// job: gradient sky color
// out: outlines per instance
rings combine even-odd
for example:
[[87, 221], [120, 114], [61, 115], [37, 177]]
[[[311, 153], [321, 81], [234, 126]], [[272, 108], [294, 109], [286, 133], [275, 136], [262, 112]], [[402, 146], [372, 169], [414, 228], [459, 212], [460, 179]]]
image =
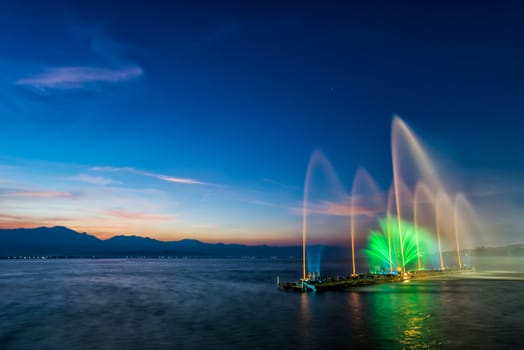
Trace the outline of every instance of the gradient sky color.
[[25, 227], [61, 225], [107, 237], [117, 234], [139, 234], [166, 240], [188, 237], [209, 241], [294, 244], [300, 242], [302, 189], [308, 160], [313, 150], [321, 149], [329, 158], [347, 190], [358, 167], [365, 166], [384, 190], [391, 182], [390, 129], [392, 116], [398, 113], [416, 131], [449, 177], [450, 186], [461, 189], [489, 220], [492, 243], [522, 242], [524, 209], [524, 141], [521, 136], [524, 125], [524, 59], [522, 5], [517, 3], [491, 4], [464, 2], [321, 2], [156, 2], [103, 1], [75, 2], [12, 1], [0, 4], [0, 227]]

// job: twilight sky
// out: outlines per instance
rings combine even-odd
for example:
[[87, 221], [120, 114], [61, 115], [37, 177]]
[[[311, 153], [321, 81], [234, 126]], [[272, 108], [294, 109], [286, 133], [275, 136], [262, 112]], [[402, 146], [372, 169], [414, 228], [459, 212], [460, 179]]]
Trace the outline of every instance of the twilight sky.
[[107, 0], [76, 2], [9, 1], [0, 3], [0, 227], [25, 227], [62, 225], [106, 237], [116, 234], [140, 234], [168, 241], [187, 237], [216, 242], [299, 244], [303, 187], [309, 156], [318, 148], [329, 158], [345, 191], [349, 192], [356, 168], [364, 166], [386, 192], [392, 179], [390, 140], [391, 119], [399, 114], [423, 141], [449, 187], [464, 192], [484, 220], [483, 243], [498, 244], [524, 241], [524, 138], [524, 44], [523, 7], [516, 2], [502, 4], [423, 2], [267, 2], [137, 2]]

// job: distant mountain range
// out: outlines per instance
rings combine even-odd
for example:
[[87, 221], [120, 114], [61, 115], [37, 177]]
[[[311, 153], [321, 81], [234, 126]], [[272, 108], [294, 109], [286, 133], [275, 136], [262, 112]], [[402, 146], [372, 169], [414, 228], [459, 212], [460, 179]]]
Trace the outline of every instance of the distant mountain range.
[[[80, 233], [63, 226], [42, 227], [27, 229], [0, 229], [0, 258], [12, 257], [35, 256], [60, 257], [113, 257], [140, 256], [155, 257], [164, 256], [221, 257], [294, 257], [298, 259], [302, 258], [302, 246], [278, 246], [258, 245], [252, 246], [239, 244], [207, 243], [191, 239], [165, 242], [145, 237], [133, 236], [116, 236], [106, 240], [102, 240], [86, 233]], [[472, 250], [471, 254], [477, 256], [524, 256], [524, 244], [514, 244], [502, 247], [483, 247]], [[346, 248], [330, 246], [322, 248], [325, 255], [335, 258], [347, 258], [350, 253]], [[454, 252], [446, 252], [450, 254]]]
[[302, 251], [300, 246], [280, 247], [261, 245], [252, 246], [237, 244], [226, 244], [220, 243], [212, 244], [190, 239], [166, 242], [144, 237], [134, 236], [116, 236], [106, 240], [102, 240], [86, 233], [80, 233], [65, 227], [58, 226], [54, 227], [41, 227], [29, 229], [0, 229], [0, 257], [27, 256], [72, 257], [92, 257], [153, 256], [210, 256], [225, 257], [260, 256], [301, 257]]

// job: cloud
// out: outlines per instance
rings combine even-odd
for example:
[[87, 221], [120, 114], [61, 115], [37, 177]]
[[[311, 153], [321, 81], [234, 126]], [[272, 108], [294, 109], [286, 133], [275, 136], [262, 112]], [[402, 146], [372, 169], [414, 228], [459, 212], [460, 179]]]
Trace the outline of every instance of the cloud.
[[47, 68], [44, 72], [33, 75], [16, 81], [16, 85], [29, 86], [40, 90], [57, 89], [81, 89], [97, 83], [117, 83], [126, 81], [137, 78], [143, 75], [143, 70], [138, 66], [133, 66], [117, 68], [97, 67], [72, 66], [70, 67], [55, 67]]
[[7, 229], [28, 228], [33, 228], [42, 226], [46, 226], [40, 222], [34, 221], [16, 221], [4, 222], [0, 221], [0, 229]]
[[[353, 207], [349, 204], [337, 202], [325, 201], [321, 201], [314, 203], [310, 203], [307, 208], [308, 215], [342, 216], [353, 216], [362, 215], [370, 217], [382, 212], [381, 208], [365, 207], [355, 206]], [[303, 207], [293, 207], [292, 212], [296, 215], [303, 215]]]
[[121, 183], [119, 182], [114, 180], [106, 177], [98, 176], [94, 176], [86, 174], [79, 174], [79, 175], [72, 178], [74, 180], [91, 184], [104, 186], [107, 185]]
[[124, 219], [137, 220], [142, 220], [165, 221], [171, 221], [175, 219], [175, 217], [171, 215], [161, 214], [144, 213], [124, 211], [120, 210], [108, 210], [104, 211], [105, 215]]
[[285, 184], [269, 178], [263, 178], [262, 181], [264, 181], [264, 182], [286, 190], [298, 191], [302, 191], [303, 189], [304, 188], [299, 186], [293, 185]]
[[59, 223], [69, 222], [72, 219], [61, 217], [43, 217], [41, 218], [24, 215], [18, 215], [0, 214], [0, 228], [31, 228], [43, 226], [55, 226]]
[[202, 185], [206, 183], [194, 179], [188, 178], [181, 178], [168, 176], [150, 173], [147, 173], [147, 175], [158, 178], [159, 179], [164, 181], [177, 183], [188, 184], [198, 184]]
[[78, 195], [70, 192], [56, 191], [18, 191], [16, 192], [12, 192], [7, 194], [8, 196], [13, 197], [20, 197], [41, 198], [70, 198], [75, 197]]
[[208, 183], [200, 181], [195, 179], [189, 178], [176, 177], [155, 173], [150, 172], [137, 169], [130, 167], [117, 167], [105, 166], [103, 167], [92, 167], [91, 169], [92, 171], [121, 172], [121, 171], [128, 172], [135, 174], [140, 175], [151, 177], [164, 181], [169, 182], [184, 184], [203, 185], [207, 185]]
[[118, 172], [122, 171], [133, 172], [138, 171], [134, 168], [130, 167], [123, 167], [103, 166], [94, 166], [96, 167], [92, 167], [89, 169], [93, 171], [108, 172]]

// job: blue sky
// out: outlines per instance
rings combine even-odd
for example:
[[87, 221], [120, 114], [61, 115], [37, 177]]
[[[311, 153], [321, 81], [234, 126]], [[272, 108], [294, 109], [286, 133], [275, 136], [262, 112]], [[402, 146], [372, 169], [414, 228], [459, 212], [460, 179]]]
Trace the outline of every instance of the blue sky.
[[[390, 130], [392, 117], [398, 113], [416, 131], [456, 188], [471, 195], [480, 212], [495, 215], [492, 231], [504, 231], [505, 241], [520, 241], [524, 166], [523, 116], [523, 83], [522, 8], [516, 4], [421, 3], [379, 2], [344, 4], [336, 3], [228, 2], [152, 3], [115, 1], [57, 2], [22, 1], [1, 3], [0, 20], [0, 182], [4, 199], [0, 199], [3, 226], [64, 224], [106, 237], [115, 234], [142, 234], [165, 239], [192, 237], [211, 241], [266, 242], [294, 243], [301, 232], [300, 210], [305, 173], [311, 152], [319, 148], [330, 160], [347, 192], [358, 167], [364, 165], [384, 191], [391, 182]], [[478, 193], [493, 193], [492, 197], [479, 199]]]

